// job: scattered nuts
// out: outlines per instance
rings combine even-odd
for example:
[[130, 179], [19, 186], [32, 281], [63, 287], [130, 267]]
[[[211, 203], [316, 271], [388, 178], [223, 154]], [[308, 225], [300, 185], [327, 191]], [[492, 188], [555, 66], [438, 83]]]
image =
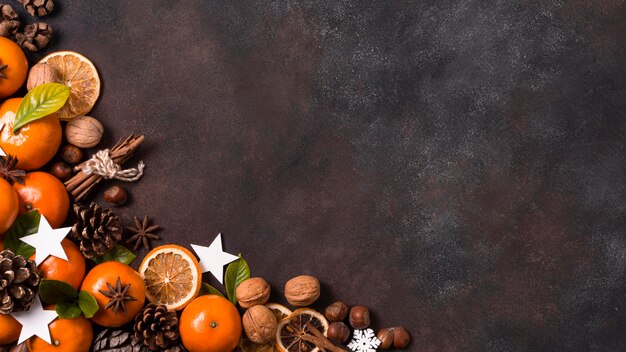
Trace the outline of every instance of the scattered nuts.
[[410, 333], [403, 327], [399, 326], [390, 328], [382, 329], [377, 333], [377, 337], [381, 342], [380, 349], [388, 349], [392, 346], [396, 349], [401, 349], [406, 347], [410, 343], [411, 339]]
[[262, 305], [255, 305], [247, 310], [244, 314], [242, 321], [245, 332], [250, 341], [261, 344], [267, 344], [275, 340], [277, 329], [278, 324], [276, 318], [270, 309]]
[[349, 321], [352, 327], [356, 329], [365, 329], [369, 327], [370, 323], [370, 314], [368, 308], [363, 306], [354, 306], [350, 311]]
[[57, 74], [53, 67], [45, 63], [39, 63], [32, 67], [29, 73], [27, 81], [27, 88], [29, 91], [34, 88], [45, 83], [58, 82], [59, 79]]
[[349, 311], [349, 307], [344, 303], [339, 301], [334, 303], [327, 307], [325, 311], [325, 315], [329, 321], [333, 322], [337, 322], [344, 321]]
[[327, 337], [331, 340], [338, 343], [344, 343], [349, 338], [350, 334], [350, 330], [347, 325], [342, 322], [332, 322], [329, 326], [327, 333]]
[[68, 122], [65, 131], [65, 135], [68, 142], [81, 148], [91, 148], [97, 145], [101, 140], [104, 130], [103, 126], [99, 121], [92, 117], [86, 116], [80, 116], [74, 118]]
[[61, 181], [65, 181], [69, 179], [72, 175], [72, 168], [68, 165], [61, 161], [59, 161], [54, 163], [51, 167], [50, 172], [53, 175]]
[[382, 329], [377, 333], [377, 337], [381, 342], [381, 343], [379, 347], [381, 349], [389, 349], [393, 344], [394, 336], [392, 329], [388, 328], [384, 328], [386, 329]]
[[114, 206], [120, 206], [126, 203], [128, 196], [127, 191], [123, 188], [119, 186], [113, 186], [109, 188], [104, 192], [104, 200], [108, 203]]
[[61, 148], [60, 155], [63, 160], [64, 161], [69, 164], [73, 165], [77, 164], [81, 162], [83, 158], [83, 153], [81, 149], [73, 145], [65, 145], [65, 146]]
[[249, 308], [256, 305], [263, 305], [269, 301], [271, 289], [269, 284], [262, 278], [255, 277], [244, 281], [237, 287], [236, 292], [237, 300], [242, 308]]
[[303, 275], [290, 279], [285, 286], [285, 296], [290, 304], [297, 307], [304, 307], [312, 304], [320, 297], [320, 284], [318, 279], [311, 276]]

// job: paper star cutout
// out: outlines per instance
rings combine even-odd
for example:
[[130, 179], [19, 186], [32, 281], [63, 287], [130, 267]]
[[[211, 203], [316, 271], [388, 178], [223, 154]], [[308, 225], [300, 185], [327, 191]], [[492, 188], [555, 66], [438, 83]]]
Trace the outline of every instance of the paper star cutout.
[[28, 311], [11, 313], [12, 315], [22, 326], [19, 338], [18, 344], [20, 344], [33, 336], [38, 336], [49, 344], [52, 344], [49, 328], [49, 324], [58, 317], [57, 313], [53, 310], [44, 310], [41, 302], [38, 296], [36, 296], [32, 305]]
[[0, 157], [4, 157], [7, 156], [3, 149], [0, 147]]
[[46, 218], [42, 214], [40, 221], [38, 231], [36, 234], [31, 235], [20, 238], [20, 240], [36, 248], [35, 257], [36, 266], [39, 266], [48, 256], [52, 255], [61, 259], [68, 260], [67, 256], [60, 242], [64, 239], [71, 229], [71, 227], [56, 229], [53, 230]]
[[216, 277], [221, 284], [223, 284], [224, 266], [225, 265], [240, 258], [239, 257], [222, 251], [222, 245], [221, 232], [215, 239], [209, 247], [207, 247], [191, 244], [192, 247], [199, 257], [200, 259], [200, 265], [203, 273], [210, 272]]

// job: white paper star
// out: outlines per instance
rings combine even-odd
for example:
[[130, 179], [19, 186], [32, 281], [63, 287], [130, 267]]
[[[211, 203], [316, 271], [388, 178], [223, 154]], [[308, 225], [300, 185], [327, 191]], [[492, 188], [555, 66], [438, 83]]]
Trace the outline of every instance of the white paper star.
[[224, 266], [225, 265], [240, 258], [236, 256], [222, 251], [222, 245], [221, 232], [215, 239], [209, 247], [202, 246], [191, 244], [192, 247], [199, 257], [200, 259], [200, 265], [203, 273], [210, 272], [216, 277], [221, 284], [223, 284]]
[[3, 149], [0, 147], [0, 157], [2, 157], [7, 156]]
[[22, 326], [19, 338], [18, 344], [20, 344], [33, 336], [37, 336], [39, 337], [51, 345], [51, 338], [48, 325], [58, 317], [57, 313], [53, 310], [44, 310], [41, 302], [38, 296], [36, 296], [32, 305], [28, 311], [11, 313], [12, 315]]
[[68, 259], [66, 254], [60, 242], [64, 239], [71, 229], [71, 227], [56, 229], [52, 229], [46, 218], [42, 214], [40, 221], [38, 231], [36, 234], [31, 235], [20, 238], [20, 240], [32, 246], [36, 249], [35, 256], [36, 265], [39, 266], [48, 256], [52, 255], [67, 261]]

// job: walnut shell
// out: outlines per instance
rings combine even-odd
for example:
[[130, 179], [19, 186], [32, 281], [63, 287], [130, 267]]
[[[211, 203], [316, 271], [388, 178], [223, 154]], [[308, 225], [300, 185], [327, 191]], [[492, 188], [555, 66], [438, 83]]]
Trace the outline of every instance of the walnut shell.
[[320, 283], [318, 279], [312, 276], [302, 275], [291, 279], [286, 283], [285, 290], [285, 296], [290, 304], [297, 307], [304, 307], [312, 304], [320, 297]]
[[29, 91], [34, 88], [45, 83], [55, 82], [59, 82], [59, 78], [57, 73], [55, 69], [51, 66], [45, 63], [39, 63], [32, 67], [29, 72], [27, 82], [27, 88]]
[[81, 148], [90, 148], [96, 146], [100, 141], [103, 135], [104, 129], [101, 123], [93, 117], [85, 116], [74, 117], [71, 121], [68, 122], [65, 131], [65, 137], [69, 143]]
[[271, 289], [269, 284], [262, 278], [255, 277], [244, 281], [237, 287], [236, 294], [238, 302], [242, 308], [249, 308], [256, 305], [263, 305], [269, 301]]
[[262, 344], [267, 344], [273, 342], [276, 336], [278, 323], [276, 318], [270, 309], [262, 305], [255, 305], [247, 310], [244, 314], [242, 321], [245, 332], [249, 340], [255, 343]]

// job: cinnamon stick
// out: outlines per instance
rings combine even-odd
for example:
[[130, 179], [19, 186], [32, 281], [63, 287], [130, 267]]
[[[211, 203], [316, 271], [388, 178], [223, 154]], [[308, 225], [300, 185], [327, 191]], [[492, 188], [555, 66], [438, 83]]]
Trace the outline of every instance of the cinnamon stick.
[[313, 336], [305, 334], [300, 337], [302, 339], [306, 341], [315, 344], [319, 348], [326, 351], [335, 352], [346, 352], [348, 351], [335, 345], [325, 336], [316, 328], [310, 323], [307, 324], [307, 329], [311, 332]]

